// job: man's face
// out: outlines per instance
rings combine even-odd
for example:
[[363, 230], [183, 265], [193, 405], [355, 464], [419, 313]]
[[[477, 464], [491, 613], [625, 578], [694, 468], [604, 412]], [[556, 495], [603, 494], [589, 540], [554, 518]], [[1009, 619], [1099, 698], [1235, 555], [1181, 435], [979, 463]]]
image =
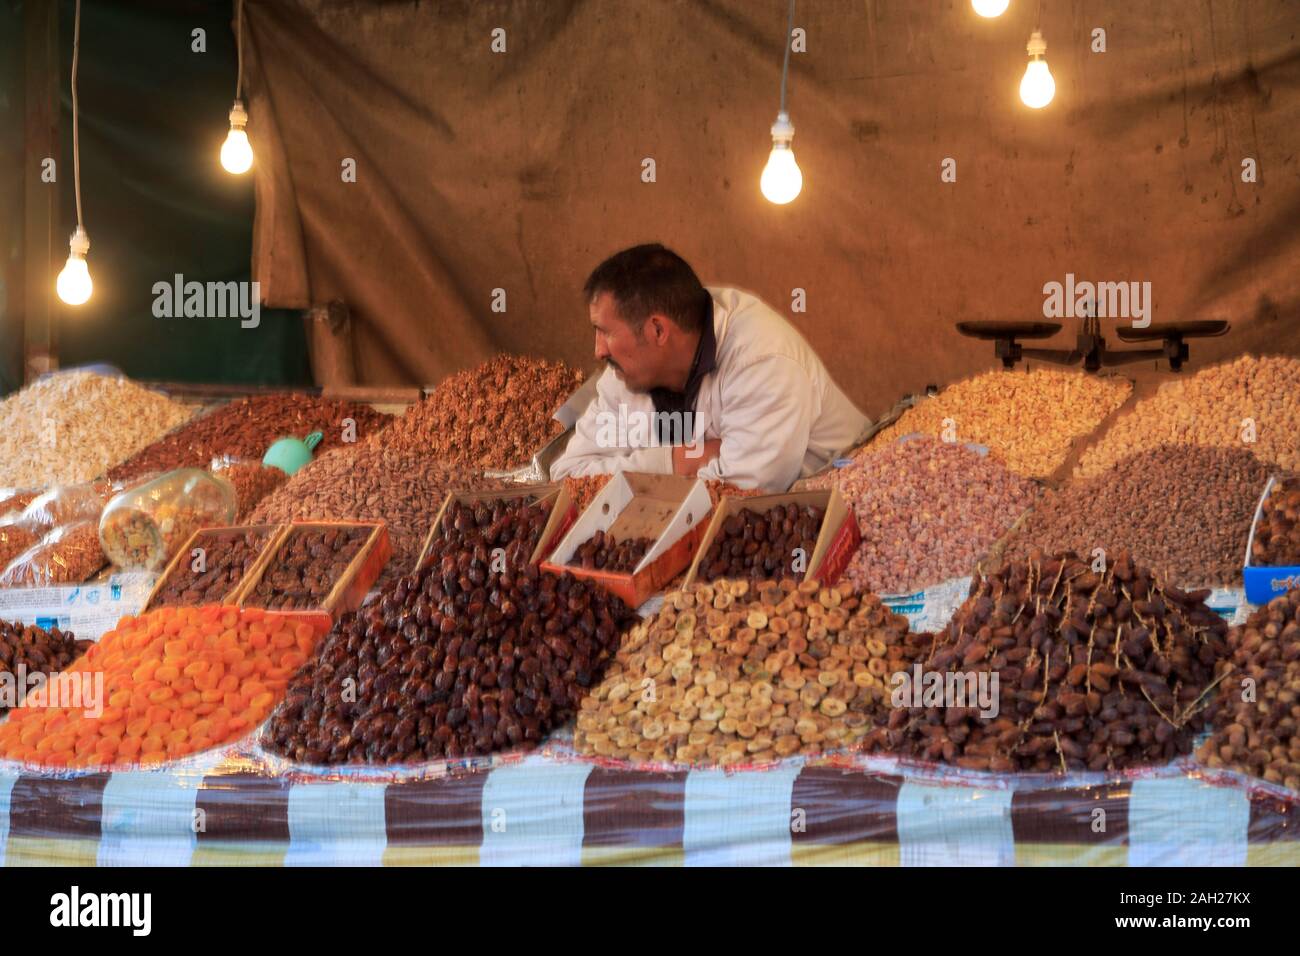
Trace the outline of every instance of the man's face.
[[620, 317], [612, 293], [605, 292], [597, 295], [590, 305], [590, 319], [595, 332], [595, 357], [611, 366], [624, 384], [631, 391], [644, 392], [658, 386], [663, 358], [663, 349], [644, 333], [654, 318], [647, 320], [640, 334]]

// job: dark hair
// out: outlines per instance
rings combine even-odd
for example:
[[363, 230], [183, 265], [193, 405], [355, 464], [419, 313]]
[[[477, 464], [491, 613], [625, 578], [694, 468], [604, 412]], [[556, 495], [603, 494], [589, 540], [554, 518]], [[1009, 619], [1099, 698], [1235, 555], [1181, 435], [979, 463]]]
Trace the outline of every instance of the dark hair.
[[653, 313], [665, 314], [686, 332], [700, 331], [712, 316], [712, 299], [688, 263], [674, 252], [657, 243], [635, 246], [616, 253], [597, 266], [584, 284], [584, 293], [589, 303], [601, 293], [608, 292], [612, 294], [621, 318], [639, 332], [646, 319]]

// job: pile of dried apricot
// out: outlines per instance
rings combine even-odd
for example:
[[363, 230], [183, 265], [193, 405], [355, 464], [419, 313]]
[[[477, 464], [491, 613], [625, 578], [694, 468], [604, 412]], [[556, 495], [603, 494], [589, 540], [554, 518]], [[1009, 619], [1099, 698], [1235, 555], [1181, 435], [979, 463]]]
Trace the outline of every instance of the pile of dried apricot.
[[[244, 737], [264, 720], [282, 696], [289, 679], [307, 659], [321, 634], [317, 626], [299, 619], [257, 609], [216, 606], [167, 607], [136, 617], [126, 616], [46, 690], [40, 703], [60, 706], [31, 706], [31, 700], [10, 712], [9, 720], [0, 727], [0, 757], [55, 767], [103, 767], [131, 764], [149, 765], [179, 758]], [[56, 691], [61, 686], [65, 695], [74, 682], [83, 691], [77, 699], [59, 700]]]

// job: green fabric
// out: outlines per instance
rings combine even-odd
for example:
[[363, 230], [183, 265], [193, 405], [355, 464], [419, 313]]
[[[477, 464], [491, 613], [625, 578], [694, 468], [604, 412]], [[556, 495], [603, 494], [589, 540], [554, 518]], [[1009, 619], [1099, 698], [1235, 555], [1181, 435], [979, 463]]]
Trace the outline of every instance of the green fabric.
[[[83, 210], [92, 248], [88, 258], [95, 289], [92, 300], [78, 309], [61, 308], [57, 331], [60, 366], [109, 361], [134, 378], [196, 382], [310, 384], [311, 378], [303, 325], [296, 311], [263, 309], [258, 329], [242, 329], [238, 319], [155, 318], [153, 285], [181, 273], [187, 281], [247, 281], [250, 276], [253, 176], [232, 177], [219, 166], [218, 157], [235, 91], [236, 59], [230, 0], [139, 5], [83, 0], [79, 81], [80, 140]], [[59, 166], [64, 236], [75, 229], [70, 86], [63, 81], [63, 158]], [[74, 2], [63, 0], [59, 8], [64, 74], [70, 71]], [[192, 52], [192, 29], [206, 30], [206, 53]]]

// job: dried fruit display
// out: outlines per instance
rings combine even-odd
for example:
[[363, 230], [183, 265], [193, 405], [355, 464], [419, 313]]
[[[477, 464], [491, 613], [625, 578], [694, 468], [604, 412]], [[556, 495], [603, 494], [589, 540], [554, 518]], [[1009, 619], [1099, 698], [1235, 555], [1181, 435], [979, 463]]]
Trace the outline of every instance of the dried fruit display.
[[127, 616], [63, 672], [86, 680], [103, 674], [104, 707], [97, 717], [79, 702], [67, 707], [17, 708], [0, 728], [0, 756], [49, 767], [98, 767], [161, 763], [239, 739], [262, 722], [280, 697], [290, 677], [314, 649], [319, 633], [312, 624], [259, 610], [207, 605], [201, 608], [162, 608], [137, 617]]
[[387, 521], [394, 554], [387, 565], [389, 575], [404, 573], [414, 565], [425, 538], [450, 490], [495, 490], [504, 487], [503, 482], [485, 478], [466, 468], [437, 461], [423, 454], [403, 450], [388, 443], [392, 431], [383, 433], [384, 441], [367, 442], [356, 450], [336, 449], [316, 459], [260, 502], [248, 519], [253, 523], [283, 523], [297, 519], [325, 521], [336, 520]]
[[963, 446], [922, 437], [881, 447], [871, 445], [848, 465], [809, 481], [810, 488], [836, 486], [855, 513], [863, 543], [844, 574], [858, 589], [883, 594], [902, 592], [972, 573], [977, 562], [1040, 495], [1036, 483], [1016, 475], [997, 462]]
[[1180, 586], [1239, 585], [1251, 521], [1271, 468], [1245, 449], [1183, 446], [1162, 446], [1128, 457], [1094, 479], [1075, 480], [1059, 491], [1046, 494], [1007, 543], [1005, 557], [1022, 559], [1035, 547], [1049, 553], [1066, 549], [1089, 557], [1097, 547], [1109, 554], [1125, 550], [1164, 580]]
[[1212, 709], [1214, 732], [1198, 751], [1198, 759], [1209, 767], [1233, 769], [1300, 791], [1300, 628], [1300, 589], [1292, 589], [1253, 613], [1244, 626], [1234, 628], [1229, 632], [1230, 657], [1219, 665], [1223, 680]]
[[208, 468], [213, 460], [226, 456], [244, 458], [259, 462], [272, 443], [286, 436], [302, 438], [314, 431], [321, 431], [322, 439], [316, 453], [344, 445], [344, 436], [357, 443], [379, 433], [393, 418], [367, 405], [299, 393], [284, 392], [251, 396], [234, 400], [195, 418], [137, 453], [109, 471], [109, 478], [129, 479], [151, 472], [163, 472], [184, 467]]
[[[1124, 554], [1099, 573], [1070, 553], [1047, 557], [1036, 554], [1028, 562], [1009, 562], [991, 574], [975, 579], [971, 595], [925, 653], [913, 663], [923, 677], [895, 708], [892, 693], [885, 724], [869, 733], [864, 746], [978, 770], [1025, 771], [1113, 770], [1164, 763], [1191, 750], [1193, 738], [1202, 725], [1217, 662], [1227, 653], [1227, 623], [1203, 603], [1208, 591], [1185, 592], [1163, 584]], [[965, 697], [915, 707], [915, 694], [930, 672], [964, 690]], [[987, 699], [973, 704], [983, 688]]]
[[217, 473], [229, 480], [235, 490], [237, 506], [236, 523], [243, 523], [264, 497], [286, 482], [289, 476], [278, 468], [264, 466], [256, 462], [238, 462], [228, 465]]
[[445, 378], [428, 397], [407, 410], [393, 425], [384, 439], [402, 450], [418, 450], [438, 459], [486, 469], [507, 470], [528, 465], [533, 455], [564, 430], [552, 415], [584, 381], [585, 374], [564, 364], [526, 356], [499, 355], [476, 367]]
[[156, 592], [148, 609], [171, 605], [189, 605], [220, 604], [234, 591], [254, 564], [271, 535], [272, 527], [256, 530], [209, 533], [196, 539], [195, 546], [203, 549], [204, 571], [196, 572], [187, 556], [182, 558]]
[[1300, 564], [1300, 481], [1293, 481], [1276, 483], [1263, 503], [1252, 546], [1252, 562], [1257, 565], [1272, 566], [1292, 566]]
[[124, 378], [104, 376], [82, 371], [65, 371], [37, 381], [0, 402], [0, 487], [35, 488], [89, 482], [189, 418], [194, 410]]
[[295, 528], [282, 543], [243, 602], [245, 606], [266, 608], [273, 610], [304, 610], [323, 607], [326, 600], [373, 532], [371, 527], [349, 527], [315, 528]]
[[797, 581], [802, 580], [804, 572], [793, 569], [796, 550], [801, 551], [805, 562], [813, 555], [825, 511], [821, 508], [789, 504], [775, 506], [761, 513], [746, 507], [725, 520], [700, 563], [700, 579], [707, 582], [721, 577], [745, 578], [755, 581], [787, 576]]
[[[27, 677], [38, 673], [48, 675], [66, 670], [76, 658], [87, 651], [93, 642], [86, 640], [77, 640], [72, 632], [65, 632], [56, 627], [47, 630], [33, 625], [27, 625], [17, 622], [0, 621], [0, 673], [7, 675], [15, 692], [20, 696], [27, 688]], [[11, 699], [9, 693], [0, 693], [0, 717], [8, 712], [17, 699]]]
[[591, 538], [579, 545], [569, 562], [569, 566], [620, 573], [631, 573], [654, 544], [654, 539], [643, 536], [618, 540], [599, 529]]
[[[546, 514], [540, 505], [516, 501], [500, 518], [480, 527], [477, 520], [444, 528], [419, 570], [388, 585], [376, 600], [340, 620], [317, 655], [296, 678], [268, 727], [264, 743], [274, 752], [311, 764], [392, 764], [486, 754], [517, 745], [533, 746], [574, 712], [585, 689], [597, 681], [634, 614], [618, 598], [580, 579], [543, 573], [527, 563]], [[492, 536], [499, 548], [505, 535], [510, 541], [497, 565], [487, 541]]]
[[83, 582], [104, 567], [107, 561], [101, 546], [97, 523], [88, 521], [59, 527], [43, 537], [41, 541], [13, 559], [0, 575], [0, 587], [39, 587]]
[[1300, 431], [1300, 359], [1283, 356], [1243, 356], [1229, 362], [1207, 368], [1191, 376], [1164, 383], [1155, 395], [1138, 402], [1133, 409], [1117, 419], [1099, 440], [1082, 455], [1075, 473], [1086, 478], [1096, 476], [1130, 454], [1164, 444], [1177, 444], [1247, 448], [1263, 460], [1275, 462], [1287, 470], [1300, 470], [1300, 444], [1295, 440]]
[[1049, 369], [1027, 371], [993, 371], [955, 383], [905, 411], [898, 421], [876, 434], [867, 448], [877, 449], [913, 432], [939, 439], [985, 445], [1015, 473], [1031, 477], [1048, 477], [1065, 463], [1075, 442], [1089, 435], [1130, 397], [1133, 384], [1126, 379]]
[[577, 749], [586, 754], [643, 762], [727, 765], [762, 762], [849, 745], [869, 731], [869, 718], [907, 636], [907, 619], [888, 611], [874, 595], [856, 595], [847, 583], [828, 588], [787, 578], [780, 581], [721, 580], [669, 594], [659, 614], [629, 631], [603, 681], [582, 702], [574, 738]]

